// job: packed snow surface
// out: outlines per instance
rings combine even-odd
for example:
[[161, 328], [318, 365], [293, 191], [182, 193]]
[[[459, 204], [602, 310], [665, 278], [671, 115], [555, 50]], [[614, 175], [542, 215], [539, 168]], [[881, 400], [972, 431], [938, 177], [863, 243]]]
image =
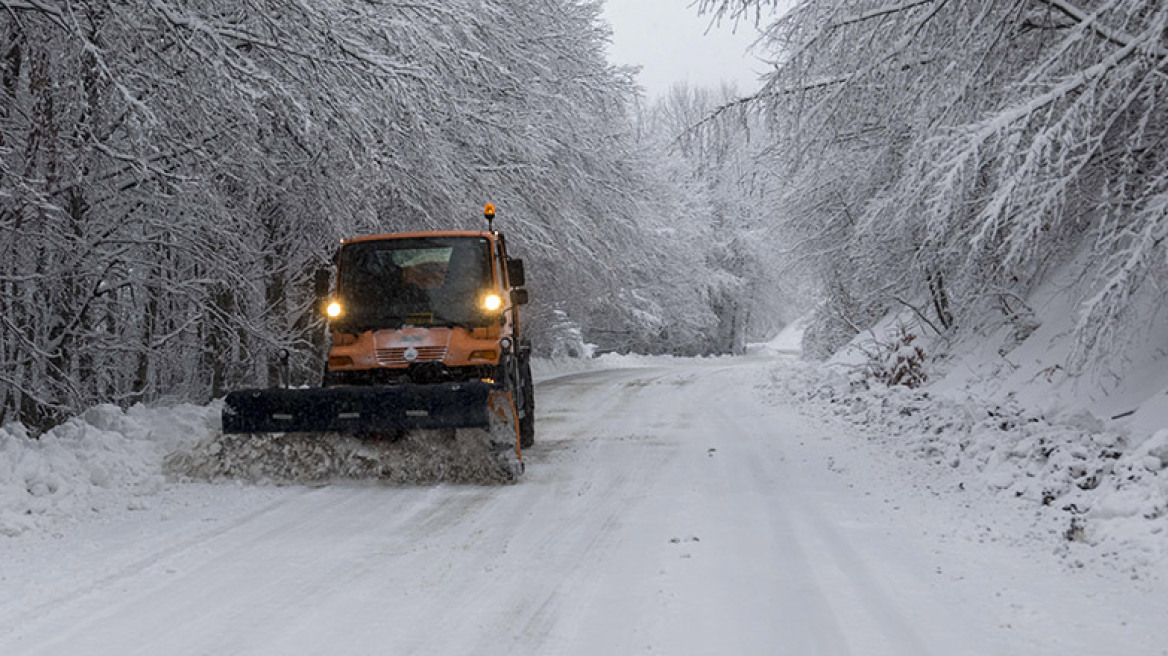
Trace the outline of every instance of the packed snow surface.
[[[960, 399], [924, 399], [909, 392], [856, 389], [850, 381], [760, 347], [749, 357], [688, 360], [601, 358], [570, 374], [545, 364], [539, 373], [536, 446], [524, 453], [528, 471], [519, 485], [404, 487], [347, 482], [309, 487], [195, 482], [163, 476], [162, 461], [215, 433], [217, 408], [98, 408], [35, 441], [8, 425], [0, 436], [0, 654], [604, 654], [1168, 654], [1168, 601], [1162, 520], [1155, 514], [1164, 474], [1152, 464], [1168, 451], [1168, 434], [1160, 433], [1137, 445], [1109, 437], [1108, 428], [1042, 419], [1003, 430]], [[1074, 464], [1103, 465], [1113, 463], [1094, 488], [1084, 489]], [[994, 409], [1009, 424], [1026, 410]], [[1114, 472], [1139, 465], [1138, 481]], [[1074, 450], [1099, 440], [1081, 460]], [[1047, 483], [1059, 501], [1043, 503]], [[1057, 506], [1087, 504], [1081, 512]]]

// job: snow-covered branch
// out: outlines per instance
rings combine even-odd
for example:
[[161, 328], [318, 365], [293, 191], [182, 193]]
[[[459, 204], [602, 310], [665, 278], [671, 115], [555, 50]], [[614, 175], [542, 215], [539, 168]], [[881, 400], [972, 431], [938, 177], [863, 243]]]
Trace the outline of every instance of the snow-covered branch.
[[1101, 24], [1098, 13], [1090, 14], [1071, 3], [1064, 0], [1034, 0], [1058, 11], [1075, 22], [1086, 26], [1104, 39], [1120, 47], [1127, 48], [1138, 41], [1142, 42], [1142, 49], [1149, 54], [1159, 57], [1168, 56], [1168, 51], [1154, 39], [1150, 41], [1142, 40], [1118, 30], [1109, 28]]

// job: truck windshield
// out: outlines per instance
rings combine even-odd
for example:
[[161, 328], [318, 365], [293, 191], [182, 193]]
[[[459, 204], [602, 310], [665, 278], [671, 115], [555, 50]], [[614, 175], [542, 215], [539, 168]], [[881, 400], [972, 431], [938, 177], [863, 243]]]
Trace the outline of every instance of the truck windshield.
[[340, 250], [338, 295], [344, 308], [342, 323], [349, 331], [399, 327], [403, 325], [462, 325], [483, 323], [483, 316], [479, 308], [481, 297], [491, 288], [489, 240], [481, 237], [434, 237], [391, 239], [347, 244]]

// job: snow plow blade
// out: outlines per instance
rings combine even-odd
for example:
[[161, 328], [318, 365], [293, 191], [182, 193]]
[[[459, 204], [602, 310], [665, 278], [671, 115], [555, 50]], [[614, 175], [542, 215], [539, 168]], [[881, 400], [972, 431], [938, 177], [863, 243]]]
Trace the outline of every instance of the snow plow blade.
[[425, 385], [248, 390], [227, 394], [223, 414], [223, 432], [229, 434], [280, 432], [341, 432], [358, 434], [389, 433], [396, 431], [454, 428], [489, 427], [488, 398], [492, 390], [490, 385], [478, 381], [466, 383], [449, 383], [437, 385]]
[[338, 479], [362, 479], [401, 485], [456, 484], [492, 485], [516, 482], [525, 471], [519, 444], [518, 420], [511, 393], [478, 381], [459, 384], [248, 390], [227, 395], [222, 415], [223, 431], [217, 436], [167, 458], [165, 466], [167, 473], [204, 480], [230, 479], [274, 483], [323, 483]]

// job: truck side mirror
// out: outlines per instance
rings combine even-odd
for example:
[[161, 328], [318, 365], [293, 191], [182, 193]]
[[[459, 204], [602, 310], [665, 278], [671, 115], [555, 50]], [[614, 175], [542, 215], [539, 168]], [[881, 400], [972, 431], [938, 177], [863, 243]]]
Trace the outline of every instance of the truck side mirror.
[[329, 297], [331, 272], [329, 268], [318, 268], [314, 275], [314, 294], [316, 302], [319, 307], [323, 308]]
[[523, 287], [525, 283], [523, 260], [519, 259], [507, 259], [507, 273], [509, 282], [512, 287]]
[[523, 305], [529, 303], [529, 294], [527, 289], [513, 289], [511, 295], [512, 305]]

